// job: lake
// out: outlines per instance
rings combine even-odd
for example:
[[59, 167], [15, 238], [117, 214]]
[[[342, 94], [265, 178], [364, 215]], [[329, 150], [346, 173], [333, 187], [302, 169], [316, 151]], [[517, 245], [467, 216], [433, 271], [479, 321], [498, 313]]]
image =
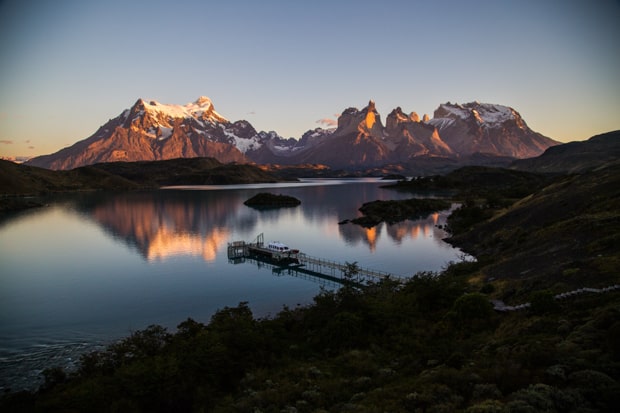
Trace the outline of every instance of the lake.
[[[381, 199], [406, 199], [415, 195], [379, 187], [386, 182], [375, 179], [307, 180], [297, 183], [211, 187], [180, 187], [143, 192], [67, 194], [45, 199], [48, 206], [23, 212], [0, 221], [0, 389], [28, 388], [38, 384], [41, 370], [53, 366], [73, 367], [83, 352], [101, 348], [112, 341], [153, 324], [158, 324], [171, 329], [189, 317], [206, 324], [217, 309], [247, 301], [257, 318], [274, 315], [285, 306], [307, 305], [322, 288], [334, 289], [336, 285], [315, 278], [276, 274], [267, 266], [248, 263], [232, 264], [227, 257], [227, 243], [239, 240], [251, 241], [262, 232], [266, 241], [278, 240], [309, 255], [341, 262], [355, 262], [359, 265], [408, 277], [419, 271], [440, 271], [448, 262], [460, 260], [464, 254], [441, 240], [447, 235], [440, 228], [450, 211], [441, 211], [423, 219], [367, 229], [351, 224], [338, 225], [341, 221], [359, 216], [358, 208], [365, 202]], [[302, 201], [299, 207], [256, 211], [242, 203], [256, 193], [265, 191], [293, 196]]]

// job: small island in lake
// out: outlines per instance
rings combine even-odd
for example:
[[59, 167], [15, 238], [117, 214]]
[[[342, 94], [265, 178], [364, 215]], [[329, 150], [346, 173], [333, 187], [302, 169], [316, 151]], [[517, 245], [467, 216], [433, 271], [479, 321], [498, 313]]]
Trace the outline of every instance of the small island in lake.
[[262, 208], [270, 208], [289, 207], [293, 207], [302, 204], [300, 200], [294, 197], [280, 194], [263, 193], [259, 193], [244, 202], [244, 204], [251, 207]]
[[379, 200], [363, 204], [359, 209], [365, 216], [350, 220], [349, 222], [369, 228], [373, 227], [384, 221], [390, 224], [409, 219], [416, 219], [437, 211], [450, 208], [452, 202], [442, 199], [423, 199], [414, 198], [410, 199], [397, 201], [392, 200], [388, 201]]

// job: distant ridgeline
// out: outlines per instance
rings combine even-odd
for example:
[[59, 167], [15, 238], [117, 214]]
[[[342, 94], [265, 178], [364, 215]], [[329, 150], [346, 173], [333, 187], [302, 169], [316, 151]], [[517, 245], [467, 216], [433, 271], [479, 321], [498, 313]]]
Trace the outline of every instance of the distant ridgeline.
[[384, 126], [372, 100], [362, 110], [352, 107], [345, 109], [339, 117], [337, 128], [309, 130], [298, 139], [286, 139], [273, 132], [256, 131], [246, 120], [230, 121], [216, 112], [210, 99], [202, 96], [196, 101], [185, 105], [163, 104], [156, 101], [139, 99], [131, 108], [123, 110], [117, 117], [108, 121], [89, 137], [55, 153], [34, 158], [28, 161], [29, 165], [63, 170], [104, 162], [127, 161], [146, 161], [178, 158], [211, 157], [223, 162], [293, 165], [302, 164], [316, 164], [338, 169], [374, 168], [397, 164], [405, 165], [405, 170], [426, 169], [437, 171], [448, 166], [452, 167], [481, 162], [507, 162], [512, 159], [539, 156], [545, 149], [559, 143], [530, 129], [517, 111], [507, 106], [475, 102], [464, 104], [441, 103], [431, 119], [427, 114], [421, 118], [414, 111], [406, 115], [399, 106], [389, 113]]

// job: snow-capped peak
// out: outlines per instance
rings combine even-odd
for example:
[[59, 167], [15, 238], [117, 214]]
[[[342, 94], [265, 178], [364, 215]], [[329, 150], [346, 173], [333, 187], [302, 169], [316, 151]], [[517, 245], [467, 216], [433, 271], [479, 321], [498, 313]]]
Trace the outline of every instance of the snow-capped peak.
[[162, 115], [167, 118], [193, 118], [212, 122], [227, 123], [228, 120], [215, 111], [211, 100], [205, 96], [201, 96], [195, 101], [185, 105], [167, 104], [163, 104], [153, 100], [140, 99], [137, 103], [143, 105], [145, 111], [159, 115], [158, 118]]
[[437, 126], [445, 124], [448, 119], [454, 120], [459, 119], [466, 120], [473, 117], [480, 125], [489, 126], [497, 125], [509, 120], [515, 120], [521, 127], [522, 120], [520, 115], [513, 109], [506, 106], [495, 104], [472, 102], [464, 104], [453, 104], [449, 102], [444, 104], [440, 104], [439, 108], [434, 112], [434, 118], [429, 122]]

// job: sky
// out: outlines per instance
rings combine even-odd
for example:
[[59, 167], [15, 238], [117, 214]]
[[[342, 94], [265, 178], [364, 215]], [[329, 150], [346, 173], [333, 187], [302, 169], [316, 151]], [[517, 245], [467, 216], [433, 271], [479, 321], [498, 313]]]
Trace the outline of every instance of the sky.
[[258, 130], [277, 131], [281, 136], [299, 138], [307, 130], [331, 124], [346, 107], [363, 108], [373, 98], [383, 121], [391, 110], [399, 106], [406, 112], [431, 115], [441, 102], [464, 103], [475, 101], [507, 105], [518, 111], [531, 129], [562, 142], [586, 139], [596, 134], [620, 128], [620, 0], [445, 0], [441, 1], [291, 0], [162, 1], [156, 0], [0, 0], [0, 157], [33, 156], [52, 153], [92, 135], [100, 126], [142, 98], [172, 104], [188, 104], [203, 95], [210, 97], [217, 112], [232, 121], [246, 119]]

